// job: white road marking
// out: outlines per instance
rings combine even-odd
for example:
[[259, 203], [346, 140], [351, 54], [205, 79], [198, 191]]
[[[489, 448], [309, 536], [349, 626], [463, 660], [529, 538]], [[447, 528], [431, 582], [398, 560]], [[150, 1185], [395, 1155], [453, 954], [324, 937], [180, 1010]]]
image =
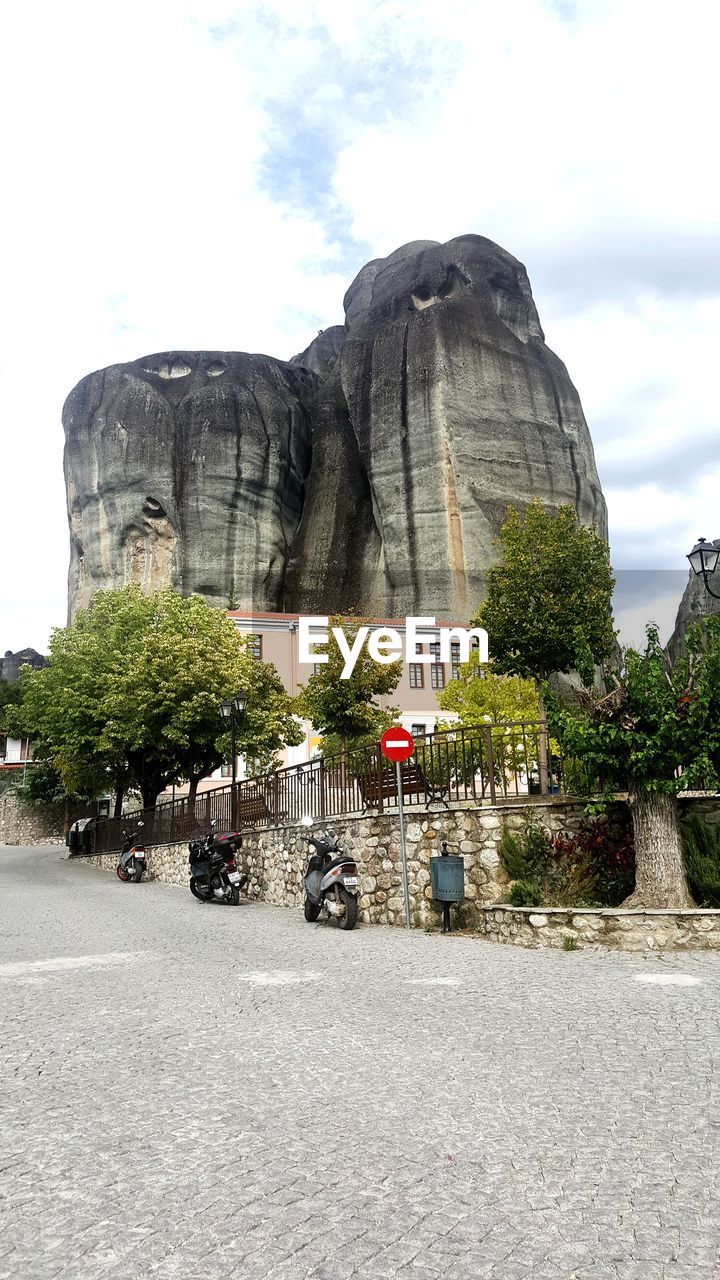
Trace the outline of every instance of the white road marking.
[[460, 986], [460, 979], [451, 977], [441, 977], [439, 978], [426, 978], [410, 979], [404, 980], [404, 985], [425, 986], [435, 986], [456, 987]]
[[253, 971], [236, 975], [239, 981], [245, 981], [257, 986], [274, 986], [295, 985], [322, 980], [323, 974], [312, 971]]
[[0, 964], [0, 977], [12, 977], [34, 973], [49, 972], [57, 972], [87, 968], [97, 968], [132, 962], [149, 954], [144, 951], [138, 952], [124, 952], [72, 957], [59, 957], [41, 960], [16, 962]]
[[639, 974], [634, 976], [634, 981], [648, 984], [652, 984], [664, 986], [692, 986], [700, 984], [700, 979], [694, 976], [683, 974]]

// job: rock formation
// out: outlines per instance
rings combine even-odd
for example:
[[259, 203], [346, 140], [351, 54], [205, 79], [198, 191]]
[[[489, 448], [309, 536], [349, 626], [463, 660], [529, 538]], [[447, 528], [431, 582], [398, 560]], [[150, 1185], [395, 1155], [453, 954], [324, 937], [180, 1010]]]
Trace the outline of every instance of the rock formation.
[[87, 605], [94, 591], [138, 580], [148, 591], [170, 583], [184, 594], [199, 593], [216, 606], [281, 610], [286, 560], [302, 514], [304, 488], [311, 457], [310, 405], [320, 379], [306, 369], [256, 354], [172, 352], [105, 369], [82, 380], [67, 399], [63, 415], [66, 437], [65, 466], [71, 541], [69, 589], [70, 614]]
[[[689, 626], [704, 616], [720, 613], [720, 601], [711, 596], [706, 592], [702, 578], [697, 576], [690, 568], [688, 581], [679, 606], [673, 633], [666, 647], [670, 657], [674, 662], [682, 652], [684, 637]], [[709, 583], [714, 592], [720, 595], [720, 564], [713, 574], [709, 575]], [[720, 550], [720, 539], [713, 539], [713, 545]]]
[[507, 252], [480, 236], [464, 236], [445, 244], [417, 241], [365, 266], [345, 295], [346, 324], [325, 330], [289, 364], [263, 356], [222, 353], [168, 353], [91, 374], [72, 392], [65, 406], [66, 470], [71, 538], [70, 611], [86, 604], [95, 589], [135, 579], [149, 588], [169, 582], [185, 593], [197, 591], [213, 603], [246, 609], [368, 613], [384, 617], [422, 612], [465, 620], [482, 597], [484, 574], [497, 555], [493, 544], [509, 503], [521, 507], [537, 496], [551, 506], [571, 501], [582, 519], [606, 535], [606, 515], [589, 433], [577, 394], [561, 361], [546, 347], [524, 267]]

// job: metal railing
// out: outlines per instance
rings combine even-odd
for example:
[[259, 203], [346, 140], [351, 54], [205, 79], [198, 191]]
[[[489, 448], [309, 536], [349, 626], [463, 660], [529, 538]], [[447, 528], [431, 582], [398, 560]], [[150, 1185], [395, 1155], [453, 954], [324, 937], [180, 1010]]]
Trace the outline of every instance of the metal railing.
[[[213, 820], [219, 829], [294, 824], [307, 815], [319, 821], [368, 812], [381, 813], [397, 806], [396, 767], [384, 758], [377, 745], [348, 751], [344, 756], [322, 757], [238, 782], [234, 796], [232, 785], [201, 792], [192, 803], [187, 796], [118, 818], [98, 819], [94, 851], [101, 853], [120, 849], [123, 828], [135, 830], [141, 820], [143, 841], [149, 845], [193, 839], [210, 831]], [[527, 801], [541, 795], [540, 778], [541, 739], [545, 738], [547, 760], [545, 794], [588, 794], [589, 780], [576, 762], [565, 761], [551, 750], [544, 721], [486, 724], [418, 736], [413, 757], [401, 767], [404, 805], [420, 809], [461, 804], [489, 805]]]

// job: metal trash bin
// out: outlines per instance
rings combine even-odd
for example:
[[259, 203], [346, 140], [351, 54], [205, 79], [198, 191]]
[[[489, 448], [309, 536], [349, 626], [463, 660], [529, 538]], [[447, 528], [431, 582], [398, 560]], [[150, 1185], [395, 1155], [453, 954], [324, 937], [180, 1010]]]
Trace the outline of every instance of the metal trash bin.
[[441, 855], [432, 857], [430, 861], [431, 889], [433, 899], [443, 904], [443, 932], [450, 932], [450, 903], [461, 903], [465, 899], [464, 882], [464, 858], [459, 855], [450, 855], [447, 851], [447, 842], [443, 842]]
[[71, 855], [91, 855], [94, 850], [94, 824], [96, 820], [92, 817], [77, 820], [71, 826], [66, 837], [66, 842]]

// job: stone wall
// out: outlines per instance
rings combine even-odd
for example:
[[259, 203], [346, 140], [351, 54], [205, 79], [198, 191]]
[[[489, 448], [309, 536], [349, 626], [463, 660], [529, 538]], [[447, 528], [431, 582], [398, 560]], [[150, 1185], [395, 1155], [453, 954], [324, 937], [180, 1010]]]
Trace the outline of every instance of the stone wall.
[[[720, 948], [720, 911], [625, 911], [618, 909], [518, 908], [502, 904], [508, 881], [499, 861], [498, 846], [504, 829], [521, 829], [531, 817], [552, 833], [577, 830], [584, 817], [584, 804], [557, 799], [527, 804], [411, 813], [406, 827], [412, 924], [427, 929], [439, 925], [440, 909], [430, 897], [430, 859], [447, 840], [449, 852], [464, 855], [466, 901], [453, 911], [453, 927], [464, 927], [487, 938], [526, 947], [602, 946], [631, 951]], [[342, 846], [358, 863], [361, 881], [360, 918], [366, 923], [399, 925], [404, 922], [402, 881], [397, 814], [388, 813], [374, 817], [339, 819], [331, 824]], [[240, 860], [250, 875], [247, 891], [250, 897], [280, 906], [300, 908], [303, 899], [302, 882], [308, 847], [300, 838], [301, 828], [277, 828], [247, 832]], [[185, 887], [188, 883], [188, 852], [186, 843], [150, 847], [147, 852], [148, 877]], [[697, 806], [706, 820], [720, 822], [719, 799], [685, 799], [683, 811]], [[117, 853], [82, 859], [105, 870], [114, 871]], [[628, 821], [627, 807], [619, 801], [610, 819], [620, 825]]]
[[[498, 847], [504, 828], [521, 829], [531, 814], [550, 831], [576, 830], [583, 818], [583, 804], [554, 800], [532, 805], [465, 808], [430, 813], [411, 811], [406, 822], [410, 898], [413, 924], [420, 927], [437, 923], [439, 913], [430, 896], [430, 857], [440, 852], [443, 840], [448, 842], [448, 851], [464, 856], [466, 901], [458, 911], [463, 924], [472, 927], [480, 921], [479, 906], [502, 901], [508, 881], [499, 861]], [[339, 819], [331, 823], [341, 845], [358, 863], [361, 885], [360, 917], [365, 923], [402, 924], [404, 917], [398, 814], [387, 813], [372, 817]], [[300, 839], [302, 828], [275, 827], [246, 834], [241, 860], [249, 873], [248, 896], [281, 906], [302, 906], [303, 895], [302, 882], [309, 846]], [[158, 846], [148, 849], [148, 873], [166, 883], [188, 884], [187, 844]], [[114, 868], [118, 855], [102, 855], [91, 860], [95, 865]]]
[[593, 944], [626, 951], [720, 949], [720, 910], [653, 911], [609, 909], [523, 908], [504, 906], [484, 909], [479, 931], [492, 940], [527, 947], [581, 947]]
[[28, 803], [20, 800], [14, 788], [10, 787], [0, 793], [0, 846], [64, 845], [68, 828], [75, 819], [96, 815], [96, 805], [75, 806], [67, 813], [64, 805], [48, 805]]
[[65, 814], [62, 806], [30, 805], [21, 803], [13, 789], [0, 793], [0, 845], [41, 845], [65, 843]]

